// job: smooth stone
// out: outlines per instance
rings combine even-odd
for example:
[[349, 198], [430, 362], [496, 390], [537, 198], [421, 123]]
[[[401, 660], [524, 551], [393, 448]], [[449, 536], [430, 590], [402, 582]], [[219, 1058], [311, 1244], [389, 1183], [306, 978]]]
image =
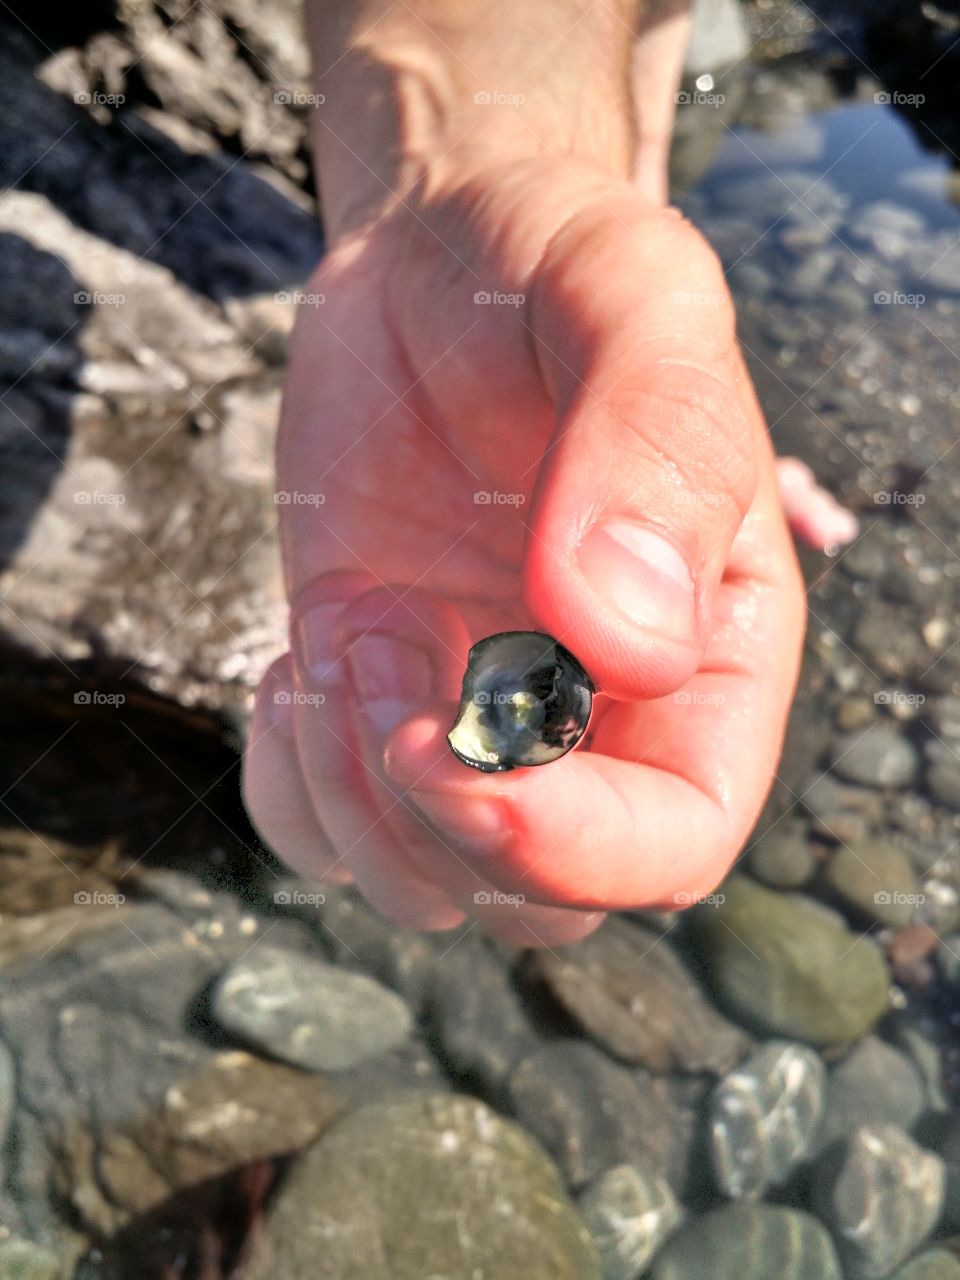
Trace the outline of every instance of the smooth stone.
[[954, 1040], [953, 1029], [937, 1019], [933, 1019], [908, 1006], [894, 1015], [885, 1025], [885, 1034], [907, 1056], [921, 1080], [925, 1093], [925, 1107], [934, 1112], [951, 1112], [954, 1105], [945, 1088], [946, 1059]]
[[953, 1253], [943, 1249], [933, 1249], [919, 1255], [894, 1273], [890, 1280], [960, 1280], [960, 1259]]
[[480, 1277], [495, 1280], [601, 1280], [600, 1262], [588, 1231], [568, 1199], [555, 1168], [528, 1134], [472, 1097], [445, 1095], [367, 1105], [339, 1122], [298, 1160], [274, 1199], [246, 1276], [259, 1280], [423, 1280], [427, 1277]]
[[757, 879], [773, 888], [786, 889], [797, 888], [808, 882], [813, 875], [816, 865], [804, 827], [800, 824], [788, 825], [784, 823], [767, 832], [748, 849], [745, 858], [746, 866]]
[[650, 1273], [650, 1280], [774, 1280], [843, 1280], [839, 1262], [830, 1237], [821, 1224], [809, 1214], [777, 1206], [740, 1203], [718, 1208], [695, 1220], [668, 1243], [655, 1261]]
[[643, 1065], [655, 1073], [722, 1073], [743, 1057], [750, 1047], [750, 1038], [713, 1008], [697, 981], [667, 941], [640, 926], [611, 918], [599, 931], [574, 946], [545, 949], [530, 958], [530, 972], [545, 983], [558, 1002], [591, 1037], [623, 1061]]
[[773, 1040], [762, 1046], [717, 1085], [710, 1102], [709, 1115], [712, 1160], [717, 1186], [730, 1199], [759, 1199], [769, 1187], [781, 1185], [795, 1166], [804, 1159], [812, 1145], [823, 1116], [826, 1072], [820, 1056], [808, 1046]]
[[825, 883], [847, 903], [872, 920], [898, 928], [908, 925], [915, 915], [918, 895], [917, 879], [908, 857], [898, 847], [881, 840], [866, 840], [838, 847], [825, 865]]
[[923, 709], [924, 718], [938, 736], [948, 742], [960, 742], [960, 696], [948, 694], [928, 699]]
[[578, 1207], [600, 1256], [605, 1280], [636, 1280], [664, 1242], [676, 1230], [683, 1218], [683, 1210], [667, 1182], [661, 1177], [639, 1166], [623, 1164], [613, 1167], [586, 1188], [579, 1198]]
[[569, 1184], [577, 1188], [619, 1163], [637, 1164], [668, 1177], [673, 1168], [673, 1108], [661, 1083], [643, 1073], [618, 1065], [591, 1044], [574, 1040], [556, 1040], [522, 1061], [509, 1078], [509, 1095], [515, 1117], [538, 1138], [562, 1169]]
[[812, 816], [814, 833], [836, 842], [863, 839], [870, 829], [881, 825], [884, 815], [883, 796], [873, 789], [842, 784], [828, 772], [819, 776], [802, 794], [801, 800]]
[[54, 1254], [32, 1242], [15, 1237], [8, 1237], [0, 1241], [0, 1277], [4, 1280], [59, 1280], [62, 1275], [60, 1261]]
[[736, 1014], [782, 1037], [802, 1039], [818, 1046], [853, 1041], [869, 1030], [887, 1008], [889, 997], [889, 974], [881, 952], [870, 940], [853, 933], [835, 915], [804, 895], [780, 893], [763, 887], [738, 874], [724, 884], [725, 902], [719, 906], [695, 908], [691, 922], [710, 981]]
[[956, 812], [960, 812], [960, 762], [953, 756], [934, 761], [927, 769], [925, 777], [927, 789], [934, 801]]
[[834, 747], [832, 769], [837, 776], [850, 782], [869, 786], [898, 789], [909, 786], [916, 776], [919, 765], [919, 756], [913, 744], [887, 725], [877, 722], [873, 727], [842, 736]]
[[945, 1166], [941, 1158], [917, 1145], [902, 1129], [892, 1123], [858, 1127], [847, 1141], [828, 1150], [814, 1168], [813, 1196], [821, 1216], [832, 1230], [851, 1280], [879, 1280], [911, 1256], [937, 1223], [944, 1202]]
[[213, 992], [212, 1007], [215, 1018], [231, 1034], [281, 1060], [310, 1070], [339, 1071], [388, 1052], [406, 1039], [412, 1029], [412, 1017], [406, 1004], [395, 994], [368, 977], [326, 963], [311, 956], [264, 945], [254, 949], [224, 974]]
[[858, 1127], [895, 1122], [905, 1129], [910, 1129], [924, 1110], [926, 1102], [922, 1080], [908, 1057], [895, 1047], [874, 1035], [868, 1035], [858, 1042], [844, 1059], [830, 1069], [827, 1079], [824, 1123], [816, 1142], [820, 1151], [836, 1139], [849, 1137]]
[[518, 994], [516, 984], [505, 964], [494, 955], [482, 939], [474, 936], [454, 946], [432, 970], [425, 1003], [429, 1026], [439, 1044], [439, 1055], [447, 1070], [468, 1086], [481, 1089], [492, 1101], [498, 1101], [501, 1087], [512, 1068], [524, 1057], [536, 1051], [542, 1043], [532, 1029]]

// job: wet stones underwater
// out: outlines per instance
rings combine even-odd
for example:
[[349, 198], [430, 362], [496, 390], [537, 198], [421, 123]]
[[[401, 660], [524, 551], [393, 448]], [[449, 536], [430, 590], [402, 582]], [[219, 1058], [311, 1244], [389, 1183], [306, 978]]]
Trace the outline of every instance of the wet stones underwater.
[[[799, 453], [862, 518], [863, 536], [835, 559], [805, 556], [811, 612], [806, 665], [774, 793], [728, 882], [688, 912], [619, 915], [578, 946], [528, 952], [489, 941], [480, 927], [425, 937], [385, 924], [352, 892], [290, 879], [248, 828], [237, 795], [236, 751], [249, 689], [284, 637], [272, 509], [271, 447], [292, 308], [286, 300], [322, 248], [309, 200], [304, 110], [274, 97], [307, 81], [294, 4], [134, 2], [109, 23], [58, 34], [48, 21], [39, 46], [8, 16], [2, 41], [6, 191], [0, 198], [0, 270], [3, 646], [0, 873], [0, 1276], [52, 1280], [528, 1278], [532, 1280], [956, 1280], [960, 1275], [960, 635], [957, 604], [960, 464], [956, 443], [957, 214], [941, 194], [954, 182], [925, 126], [950, 141], [932, 99], [924, 124], [874, 97], [887, 87], [866, 65], [906, 82], [940, 37], [917, 19], [892, 62], [865, 19], [797, 5], [747, 7], [755, 49], [726, 87], [732, 135], [692, 107], [679, 113], [677, 164], [683, 206], [719, 248], [738, 300], [742, 337], [779, 450]], [[198, 208], [170, 168], [208, 195]]]

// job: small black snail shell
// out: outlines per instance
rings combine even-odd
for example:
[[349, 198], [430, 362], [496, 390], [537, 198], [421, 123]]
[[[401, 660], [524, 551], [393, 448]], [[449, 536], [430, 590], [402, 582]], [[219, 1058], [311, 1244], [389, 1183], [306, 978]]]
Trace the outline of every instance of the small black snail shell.
[[518, 631], [495, 634], [479, 642], [470, 649], [457, 719], [447, 738], [453, 751], [462, 762], [484, 772], [508, 771], [519, 766], [538, 766], [560, 758], [576, 744], [586, 730], [591, 711], [594, 686], [578, 660], [552, 637], [536, 632]]

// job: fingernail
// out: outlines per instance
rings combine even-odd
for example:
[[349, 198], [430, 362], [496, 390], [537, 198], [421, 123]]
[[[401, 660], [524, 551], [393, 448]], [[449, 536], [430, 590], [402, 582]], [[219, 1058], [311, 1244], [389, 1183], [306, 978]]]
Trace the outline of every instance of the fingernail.
[[695, 629], [695, 595], [693, 578], [684, 558], [674, 545], [652, 528], [628, 521], [613, 521], [596, 527], [588, 533], [579, 550], [579, 566], [592, 587], [609, 605], [635, 623], [676, 639], [689, 640]]
[[304, 614], [295, 624], [293, 630], [295, 658], [301, 671], [313, 684], [330, 687], [344, 683], [342, 664], [337, 659], [337, 651], [334, 644], [334, 628], [336, 620], [344, 610], [345, 602], [335, 601], [316, 606]]
[[434, 686], [433, 671], [429, 656], [423, 648], [388, 634], [368, 632], [348, 642], [345, 654], [352, 686], [364, 713], [379, 735], [386, 737], [404, 719], [425, 706], [432, 699]]
[[447, 834], [456, 845], [479, 855], [488, 855], [501, 849], [510, 833], [504, 808], [498, 802], [460, 795], [451, 795], [432, 792], [412, 791], [410, 797], [441, 834]]

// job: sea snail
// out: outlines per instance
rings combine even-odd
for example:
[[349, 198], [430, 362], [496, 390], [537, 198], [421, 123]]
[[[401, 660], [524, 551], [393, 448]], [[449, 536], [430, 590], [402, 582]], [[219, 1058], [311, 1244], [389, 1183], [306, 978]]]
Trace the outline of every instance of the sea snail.
[[480, 641], [470, 649], [457, 718], [447, 738], [454, 753], [464, 763], [483, 772], [504, 772], [520, 766], [536, 766], [552, 762], [567, 753], [581, 739], [590, 718], [594, 687], [583, 667], [565, 647], [548, 635], [527, 631], [497, 633]]

